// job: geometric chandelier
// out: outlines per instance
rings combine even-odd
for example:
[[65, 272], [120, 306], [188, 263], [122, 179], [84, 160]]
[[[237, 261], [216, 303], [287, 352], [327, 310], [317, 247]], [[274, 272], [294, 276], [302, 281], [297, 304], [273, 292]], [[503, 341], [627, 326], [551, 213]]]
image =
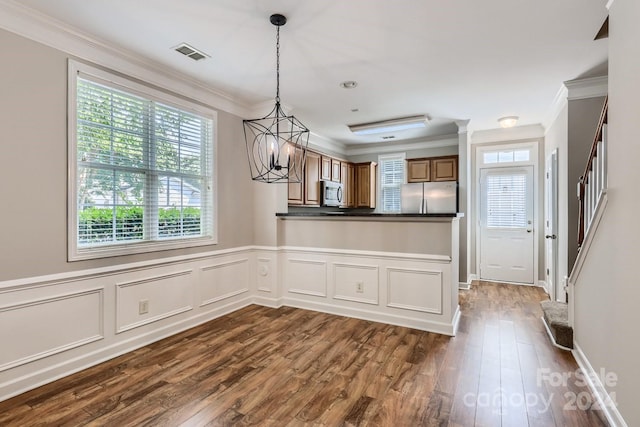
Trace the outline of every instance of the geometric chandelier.
[[265, 117], [249, 120], [243, 120], [245, 139], [252, 179], [258, 181], [269, 183], [301, 182], [310, 131], [297, 119], [293, 115], [287, 116], [280, 104], [280, 42], [279, 37], [280, 29], [286, 22], [286, 17], [280, 14], [275, 14], [270, 16], [270, 22], [277, 27], [276, 44], [276, 57], [277, 61], [275, 106]]

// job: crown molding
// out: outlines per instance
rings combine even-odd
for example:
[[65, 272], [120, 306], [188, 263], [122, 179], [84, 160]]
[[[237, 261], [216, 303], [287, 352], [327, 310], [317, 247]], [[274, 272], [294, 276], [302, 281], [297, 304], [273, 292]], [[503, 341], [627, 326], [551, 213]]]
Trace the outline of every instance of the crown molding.
[[471, 137], [471, 143], [476, 144], [511, 141], [530, 139], [535, 139], [544, 137], [545, 129], [541, 124], [518, 126], [511, 128], [500, 128], [484, 130], [474, 131]]
[[458, 134], [448, 134], [425, 139], [421, 139], [406, 141], [400, 141], [394, 144], [385, 143], [377, 144], [368, 144], [364, 147], [360, 147], [357, 145], [347, 145], [345, 154], [348, 156], [371, 154], [377, 154], [392, 153], [405, 150], [415, 150], [453, 146], [457, 146], [459, 142]]
[[608, 76], [602, 76], [598, 77], [595, 77], [565, 81], [564, 84], [568, 91], [567, 99], [570, 101], [575, 100], [598, 97], [606, 96], [608, 92]]
[[110, 45], [105, 41], [95, 37], [12, 0], [0, 0], [0, 28], [61, 51], [80, 59], [112, 70], [177, 93], [203, 103], [213, 108], [222, 110], [246, 118], [249, 108], [231, 96], [185, 74], [168, 69], [165, 65], [149, 59], [142, 59], [131, 51]]
[[310, 131], [309, 144], [313, 146], [320, 151], [327, 150], [343, 156], [347, 156], [347, 146], [341, 142], [335, 141]]
[[563, 110], [568, 104], [568, 91], [567, 87], [563, 84], [559, 89], [545, 118], [543, 122], [543, 126], [545, 129], [545, 133], [553, 124], [556, 121]]

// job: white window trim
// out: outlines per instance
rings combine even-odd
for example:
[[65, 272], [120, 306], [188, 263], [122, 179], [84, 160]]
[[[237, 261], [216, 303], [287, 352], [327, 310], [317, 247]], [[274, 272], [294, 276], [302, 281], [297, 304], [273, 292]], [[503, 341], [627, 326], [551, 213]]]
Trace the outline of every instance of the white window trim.
[[[75, 261], [136, 254], [217, 244], [218, 240], [217, 141], [217, 112], [211, 109], [155, 88], [141, 84], [107, 71], [70, 59], [68, 65], [68, 157], [67, 222], [68, 261]], [[184, 109], [212, 119], [213, 125], [212, 140], [211, 189], [212, 213], [211, 236], [168, 239], [163, 241], [154, 241], [136, 242], [86, 248], [79, 247], [77, 242], [78, 214], [76, 198], [77, 190], [77, 159], [76, 155], [77, 131], [77, 77], [80, 73], [85, 74], [121, 87], [134, 94], [142, 94], [145, 98], [171, 105]]]
[[381, 174], [382, 169], [381, 165], [382, 161], [393, 159], [401, 159], [404, 163], [403, 179], [403, 183], [406, 183], [407, 179], [406, 152], [398, 152], [396, 153], [392, 153], [380, 155], [378, 157], [378, 171], [376, 179], [377, 179], [377, 188], [379, 189], [377, 199], [377, 207], [375, 211], [377, 213], [401, 213], [402, 208], [400, 212], [387, 212], [383, 210], [383, 196]]

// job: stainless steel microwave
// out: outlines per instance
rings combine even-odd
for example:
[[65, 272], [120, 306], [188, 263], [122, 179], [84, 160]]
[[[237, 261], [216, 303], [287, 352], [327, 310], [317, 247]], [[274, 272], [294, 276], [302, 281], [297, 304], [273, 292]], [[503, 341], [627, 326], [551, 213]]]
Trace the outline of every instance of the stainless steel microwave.
[[341, 205], [343, 200], [343, 187], [341, 183], [330, 181], [326, 181], [322, 180], [321, 183], [321, 206], [331, 206], [336, 207]]

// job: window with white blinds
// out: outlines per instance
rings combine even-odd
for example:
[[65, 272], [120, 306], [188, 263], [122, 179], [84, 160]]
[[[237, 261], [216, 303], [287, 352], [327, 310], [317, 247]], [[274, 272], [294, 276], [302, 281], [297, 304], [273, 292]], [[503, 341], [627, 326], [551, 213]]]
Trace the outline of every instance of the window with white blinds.
[[401, 213], [401, 187], [404, 182], [405, 166], [405, 154], [397, 154], [395, 155], [380, 156], [378, 165], [380, 184], [380, 204], [382, 213]]
[[486, 214], [487, 222], [487, 227], [512, 228], [523, 228], [527, 226], [527, 175], [523, 174], [497, 174], [486, 176], [486, 202], [487, 210]]
[[73, 213], [70, 259], [83, 259], [215, 243], [213, 193], [214, 116], [195, 105], [191, 109], [182, 99], [177, 105], [172, 96], [81, 64], [73, 64], [80, 69], [72, 74], [70, 101], [72, 129], [69, 148], [73, 180], [70, 184], [70, 209]]

